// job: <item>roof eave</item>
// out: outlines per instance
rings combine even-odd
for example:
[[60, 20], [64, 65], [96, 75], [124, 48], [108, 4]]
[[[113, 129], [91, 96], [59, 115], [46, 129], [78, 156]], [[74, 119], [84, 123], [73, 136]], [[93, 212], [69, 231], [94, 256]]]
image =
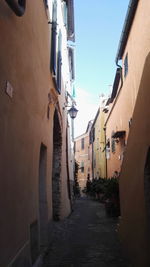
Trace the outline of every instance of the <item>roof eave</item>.
[[122, 59], [122, 58], [126, 45], [130, 31], [134, 18], [137, 7], [139, 0], [130, 0], [130, 1], [126, 15], [125, 20], [123, 27], [123, 30], [122, 31], [120, 40], [116, 57], [116, 63], [118, 63], [118, 60]]

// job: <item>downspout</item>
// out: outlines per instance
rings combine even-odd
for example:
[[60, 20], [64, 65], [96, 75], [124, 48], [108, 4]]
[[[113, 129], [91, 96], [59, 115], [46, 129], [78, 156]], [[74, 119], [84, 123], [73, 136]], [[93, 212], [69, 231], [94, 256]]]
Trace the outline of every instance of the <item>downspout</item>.
[[104, 130], [105, 140], [105, 161], [106, 167], [105, 165], [106, 171], [105, 169], [106, 173], [106, 180], [107, 178], [107, 163], [106, 150], [106, 127], [104, 127], [103, 130]]
[[20, 17], [24, 15], [26, 6], [26, 0], [17, 0], [19, 1], [13, 0], [5, 0], [6, 2], [16, 15]]
[[94, 151], [93, 146], [93, 128], [91, 128], [92, 137], [91, 135], [92, 143], [91, 142], [92, 147], [92, 180], [94, 177], [94, 155], [93, 157], [94, 153], [93, 149]]

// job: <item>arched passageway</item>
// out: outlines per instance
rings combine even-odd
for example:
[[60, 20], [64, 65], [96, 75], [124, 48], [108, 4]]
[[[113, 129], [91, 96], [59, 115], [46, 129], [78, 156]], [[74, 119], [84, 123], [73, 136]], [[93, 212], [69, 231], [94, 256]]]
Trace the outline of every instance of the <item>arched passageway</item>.
[[47, 244], [47, 235], [48, 217], [48, 206], [47, 202], [46, 185], [46, 171], [47, 153], [47, 149], [45, 145], [41, 144], [40, 150], [39, 167], [39, 241], [40, 247], [46, 246]]
[[55, 220], [59, 220], [60, 218], [60, 214], [61, 196], [61, 165], [62, 147], [62, 139], [60, 123], [57, 109], [55, 109], [54, 118], [53, 137], [53, 162], [52, 181], [52, 197], [53, 215], [53, 219]]

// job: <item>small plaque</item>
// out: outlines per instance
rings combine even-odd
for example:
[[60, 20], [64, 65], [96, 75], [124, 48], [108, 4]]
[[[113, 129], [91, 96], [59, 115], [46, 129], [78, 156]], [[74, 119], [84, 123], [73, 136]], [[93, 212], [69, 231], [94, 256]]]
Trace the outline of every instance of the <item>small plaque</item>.
[[6, 87], [5, 91], [7, 95], [11, 98], [13, 97], [13, 88], [9, 82], [10, 81], [6, 81]]

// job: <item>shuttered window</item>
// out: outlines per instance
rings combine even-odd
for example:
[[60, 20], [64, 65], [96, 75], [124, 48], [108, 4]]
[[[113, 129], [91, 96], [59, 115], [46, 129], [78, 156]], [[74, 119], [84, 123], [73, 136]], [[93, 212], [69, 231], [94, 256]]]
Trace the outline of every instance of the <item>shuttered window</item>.
[[62, 42], [62, 36], [61, 31], [59, 31], [58, 42], [58, 48], [57, 63], [57, 90], [59, 93], [60, 95], [61, 91], [61, 76], [62, 60], [61, 50]]
[[63, 14], [64, 26], [67, 27], [67, 7], [66, 2], [63, 2]]
[[61, 78], [62, 70], [61, 72], [62, 66], [62, 34], [60, 29], [58, 33], [57, 16], [57, 2], [56, 0], [53, 2], [53, 6], [52, 23], [52, 27], [51, 52], [51, 70], [53, 79], [55, 86], [56, 89], [59, 94], [61, 94]]
[[69, 63], [70, 75], [72, 82], [75, 78], [75, 74], [74, 65], [74, 48], [70, 47], [68, 49], [69, 59]]
[[81, 148], [83, 151], [84, 147], [84, 138], [82, 138], [81, 141]]
[[52, 27], [51, 48], [51, 69], [53, 76], [57, 77], [56, 76], [56, 53], [57, 37], [57, 3], [55, 0], [53, 3], [52, 18]]
[[75, 42], [73, 41], [75, 41], [74, 26], [74, 0], [69, 0], [67, 1], [68, 9], [68, 40]]
[[56, 32], [57, 28], [57, 24], [58, 23], [54, 22], [52, 24], [52, 37], [51, 52], [51, 69], [53, 76], [56, 76], [56, 40], [57, 34]]

